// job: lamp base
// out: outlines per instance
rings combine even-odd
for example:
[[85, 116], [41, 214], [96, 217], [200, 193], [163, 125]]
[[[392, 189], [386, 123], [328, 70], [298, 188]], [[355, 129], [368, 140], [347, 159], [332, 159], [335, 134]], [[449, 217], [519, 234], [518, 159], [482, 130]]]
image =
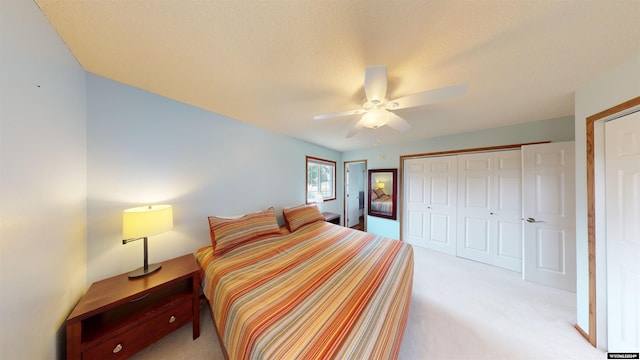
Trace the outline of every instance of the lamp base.
[[149, 264], [146, 271], [144, 267], [142, 267], [137, 269], [133, 271], [129, 272], [128, 277], [131, 278], [137, 278], [146, 276], [159, 270], [162, 266], [163, 265], [158, 263], [156, 264]]

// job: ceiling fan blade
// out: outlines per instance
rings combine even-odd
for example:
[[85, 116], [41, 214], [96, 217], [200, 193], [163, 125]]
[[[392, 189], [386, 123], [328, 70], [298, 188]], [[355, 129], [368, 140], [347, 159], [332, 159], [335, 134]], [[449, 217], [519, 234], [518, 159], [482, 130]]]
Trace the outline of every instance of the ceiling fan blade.
[[379, 102], [383, 102], [386, 96], [387, 84], [387, 77], [386, 66], [382, 65], [377, 65], [365, 68], [364, 88], [367, 99], [370, 102], [378, 101]]
[[350, 138], [354, 136], [357, 133], [364, 127], [362, 119], [361, 119], [357, 121], [349, 132], [346, 136], [346, 138]]
[[467, 90], [467, 85], [465, 84], [451, 86], [430, 90], [407, 96], [390, 101], [387, 105], [387, 110], [394, 110], [425, 105], [435, 103], [454, 98], [464, 95]]
[[356, 115], [361, 114], [365, 112], [363, 109], [358, 109], [356, 110], [352, 110], [340, 112], [329, 113], [325, 114], [317, 115], [312, 118], [315, 120], [322, 120], [332, 118], [345, 116]]
[[387, 123], [385, 124], [397, 131], [403, 132], [409, 130], [412, 126], [406, 120], [399, 116], [391, 112], [389, 112], [389, 119]]

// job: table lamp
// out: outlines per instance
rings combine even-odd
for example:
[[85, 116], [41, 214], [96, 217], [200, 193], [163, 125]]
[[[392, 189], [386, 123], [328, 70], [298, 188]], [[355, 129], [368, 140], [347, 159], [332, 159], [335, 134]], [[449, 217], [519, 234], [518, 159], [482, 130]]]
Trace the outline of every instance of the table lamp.
[[169, 205], [149, 205], [147, 206], [137, 207], [124, 210], [123, 217], [123, 244], [142, 239], [144, 240], [144, 258], [143, 267], [137, 269], [129, 273], [129, 278], [136, 278], [145, 276], [159, 270], [162, 266], [160, 263], [148, 265], [148, 236], [159, 234], [170, 230], [173, 226], [173, 218], [172, 207]]

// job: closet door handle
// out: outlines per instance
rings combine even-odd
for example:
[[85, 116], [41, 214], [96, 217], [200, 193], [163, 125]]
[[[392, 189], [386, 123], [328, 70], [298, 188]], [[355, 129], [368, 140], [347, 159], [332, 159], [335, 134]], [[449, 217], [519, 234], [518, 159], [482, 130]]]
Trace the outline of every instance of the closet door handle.
[[535, 219], [530, 217], [526, 219], [527, 222], [532, 223], [544, 223], [544, 221], [538, 221]]

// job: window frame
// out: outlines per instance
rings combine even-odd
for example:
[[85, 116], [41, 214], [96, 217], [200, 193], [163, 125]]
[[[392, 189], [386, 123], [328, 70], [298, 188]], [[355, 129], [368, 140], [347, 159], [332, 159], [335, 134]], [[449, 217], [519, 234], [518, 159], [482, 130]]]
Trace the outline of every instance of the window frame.
[[336, 188], [337, 170], [337, 166], [336, 161], [310, 156], [306, 155], [306, 160], [305, 187], [305, 198], [307, 204], [315, 203], [315, 200], [309, 198], [309, 174], [310, 164], [318, 166], [327, 166], [332, 167], [331, 192], [330, 196], [326, 197], [323, 194], [323, 201], [329, 201], [336, 200]]

